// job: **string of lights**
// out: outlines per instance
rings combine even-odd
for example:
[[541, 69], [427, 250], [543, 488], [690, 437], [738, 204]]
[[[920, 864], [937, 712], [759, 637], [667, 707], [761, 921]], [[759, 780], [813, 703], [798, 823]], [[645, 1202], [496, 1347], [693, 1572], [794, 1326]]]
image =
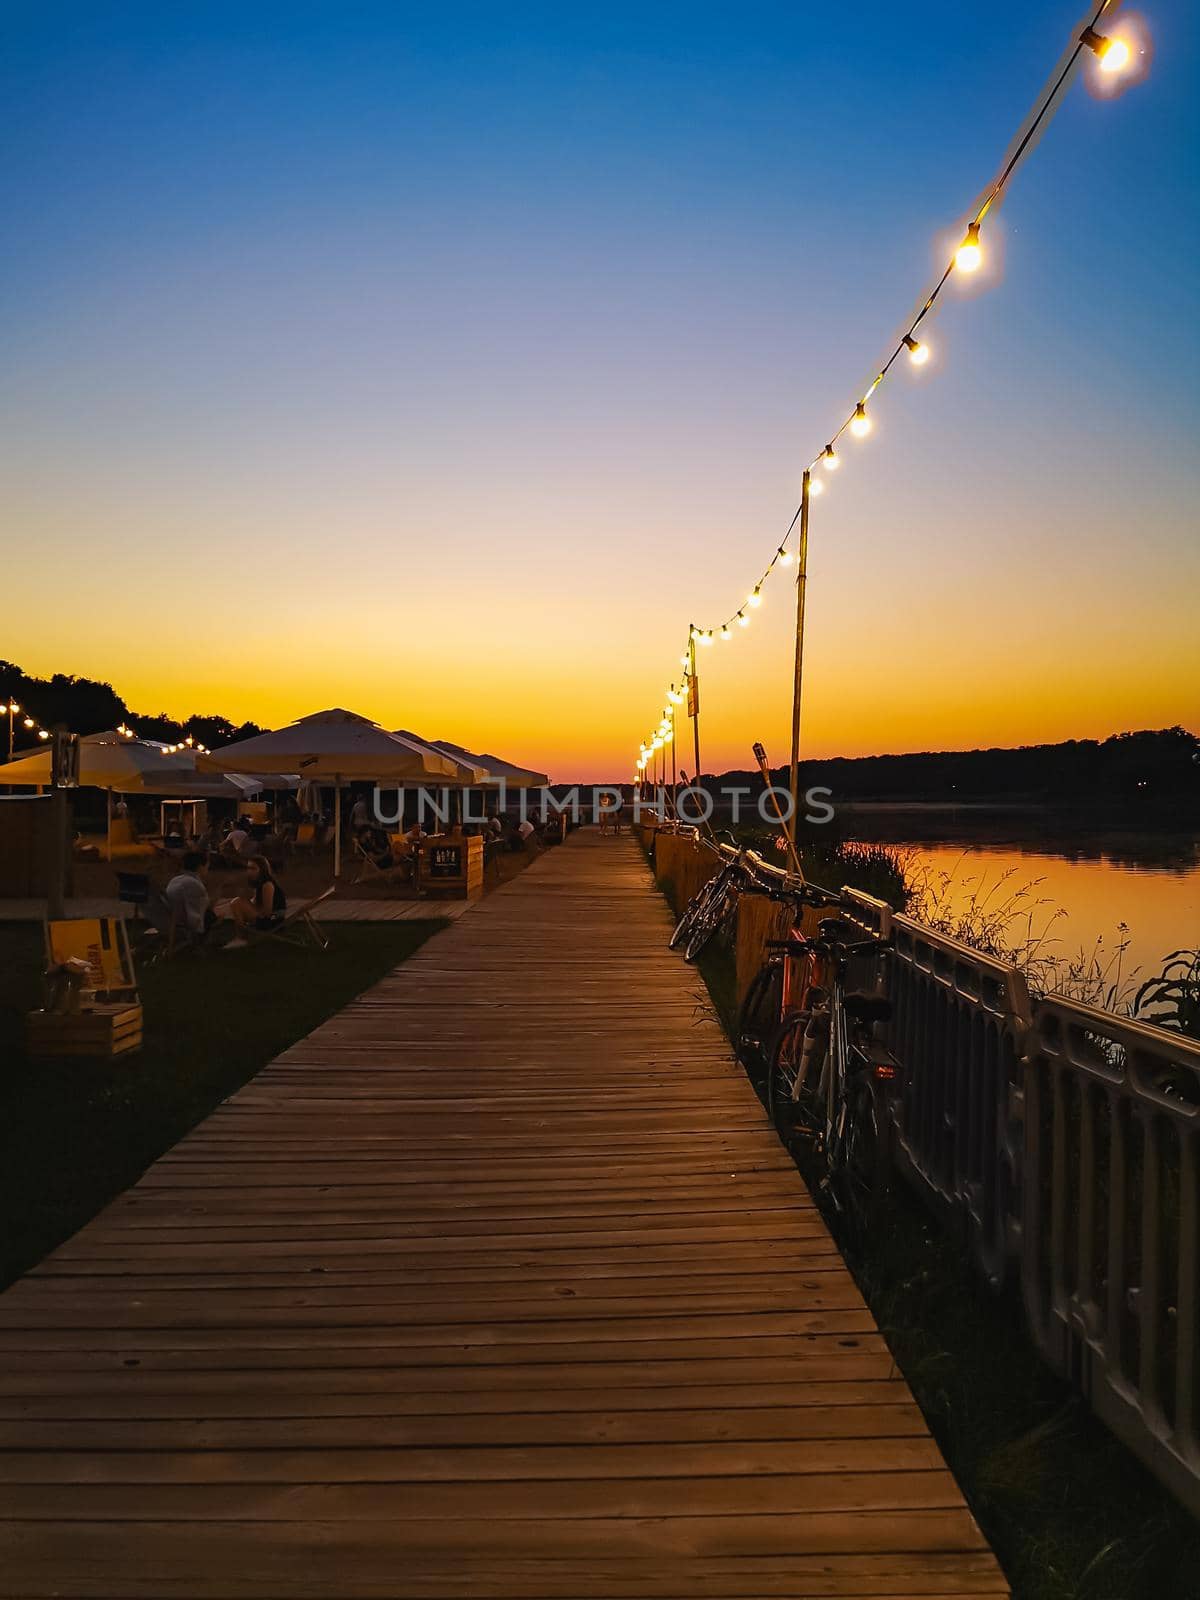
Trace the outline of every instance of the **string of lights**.
[[[930, 360], [931, 348], [918, 334], [952, 277], [974, 275], [984, 263], [983, 225], [1004, 194], [1016, 170], [1048, 118], [1079, 60], [1090, 53], [1103, 80], [1113, 82], [1136, 62], [1137, 46], [1124, 33], [1107, 36], [1098, 30], [1106, 15], [1116, 11], [1122, 0], [1102, 0], [1050, 76], [995, 180], [986, 188], [971, 213], [964, 234], [899, 340], [880, 366], [870, 386], [803, 471], [807, 495], [812, 498], [824, 493], [829, 476], [843, 464], [839, 444], [846, 434], [863, 441], [871, 432], [873, 419], [867, 407], [903, 354], [912, 367], [920, 368]], [[686, 700], [697, 651], [732, 639], [751, 624], [753, 613], [762, 605], [764, 587], [777, 568], [792, 567], [795, 557], [788, 545], [805, 508], [802, 500], [764, 570], [741, 604], [717, 627], [689, 626], [686, 648], [682, 656], [683, 689], [671, 682], [661, 718], [651, 734], [640, 742], [634, 781], [642, 780], [658, 753], [673, 741], [675, 709]]]
[[[41, 742], [46, 743], [53, 737], [52, 730], [40, 725], [37, 719], [27, 712], [22, 718], [22, 707], [14, 698], [7, 701], [0, 700], [0, 718], [7, 714], [9, 721], [9, 760], [13, 757], [13, 732], [16, 718], [21, 717], [21, 726]], [[173, 755], [188, 749], [197, 753], [208, 753], [208, 747], [189, 736], [176, 743], [162, 744], [160, 748], [164, 754]], [[114, 731], [125, 740], [136, 740], [138, 736], [134, 728], [123, 721]]]

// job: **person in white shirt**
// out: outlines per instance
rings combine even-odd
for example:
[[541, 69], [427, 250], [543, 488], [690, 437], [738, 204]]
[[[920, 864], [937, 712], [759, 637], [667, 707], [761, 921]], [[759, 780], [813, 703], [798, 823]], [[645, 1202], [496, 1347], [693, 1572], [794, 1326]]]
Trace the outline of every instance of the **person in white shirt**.
[[522, 841], [527, 841], [534, 832], [534, 825], [527, 816], [522, 821], [516, 830]]
[[351, 811], [350, 824], [352, 832], [356, 835], [364, 832], [372, 826], [372, 820], [367, 800], [365, 796], [360, 795], [355, 801]]
[[200, 874], [204, 865], [204, 858], [199, 852], [189, 851], [183, 856], [182, 869], [166, 884], [165, 895], [174, 922], [194, 935], [203, 936], [215, 921], [215, 914], [211, 908], [208, 890]]

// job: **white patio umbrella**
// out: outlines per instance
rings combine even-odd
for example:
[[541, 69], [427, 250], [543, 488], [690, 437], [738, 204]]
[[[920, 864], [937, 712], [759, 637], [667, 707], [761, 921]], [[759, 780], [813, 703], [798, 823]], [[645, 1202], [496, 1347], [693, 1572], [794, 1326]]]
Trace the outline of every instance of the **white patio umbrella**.
[[[106, 792], [107, 844], [111, 857], [112, 792], [156, 792], [156, 780], [168, 785], [185, 777], [192, 767], [193, 751], [171, 752], [156, 742], [133, 739], [114, 730], [80, 737], [79, 786], [100, 788]], [[0, 767], [0, 785], [49, 785], [52, 778], [52, 754], [49, 744], [44, 748]]]
[[341, 874], [341, 784], [351, 780], [371, 780], [377, 782], [456, 781], [456, 766], [449, 757], [424, 745], [389, 732], [374, 721], [338, 707], [305, 716], [284, 728], [233, 743], [198, 757], [198, 770], [245, 773], [296, 772], [303, 781], [326, 779], [335, 787], [335, 877]]
[[[81, 736], [79, 786], [100, 788], [106, 792], [106, 834], [110, 856], [114, 793], [135, 793], [203, 799], [217, 798], [246, 799], [268, 785], [264, 778], [235, 774], [196, 774], [197, 751], [186, 747], [172, 749], [157, 741], [141, 740], [110, 730]], [[51, 781], [52, 753], [49, 746], [0, 766], [0, 786], [49, 785]], [[296, 781], [276, 774], [274, 786], [285, 786]]]
[[488, 774], [480, 783], [495, 785], [502, 779], [509, 788], [534, 788], [547, 787], [549, 783], [548, 775], [507, 761], [490, 753], [474, 753], [456, 744], [442, 740], [426, 741], [431, 748], [482, 769]]
[[[396, 736], [420, 744], [453, 763], [456, 776], [451, 780], [443, 780], [443, 787], [453, 787], [462, 790], [469, 787], [483, 787], [493, 780], [487, 769], [462, 755], [422, 739], [416, 734], [408, 730], [395, 730]], [[459, 814], [462, 818], [462, 803], [460, 794]]]

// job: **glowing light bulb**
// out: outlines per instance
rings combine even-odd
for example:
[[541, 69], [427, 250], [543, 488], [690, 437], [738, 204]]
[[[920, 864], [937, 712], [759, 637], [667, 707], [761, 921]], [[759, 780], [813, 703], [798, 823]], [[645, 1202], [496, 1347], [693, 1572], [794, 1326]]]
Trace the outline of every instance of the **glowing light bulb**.
[[910, 361], [914, 366], [922, 366], [928, 361], [930, 352], [928, 346], [909, 335], [905, 335], [903, 342], [907, 348]]
[[739, 625], [744, 628], [749, 626], [750, 622], [750, 618], [743, 611], [739, 611], [737, 618]]
[[689, 655], [686, 653], [680, 657], [680, 664], [686, 668], [689, 664], [690, 659]]
[[782, 545], [777, 553], [777, 559], [780, 565], [785, 568], [790, 566], [794, 559], [793, 553]]
[[758, 608], [762, 603], [761, 589], [757, 586], [754, 591], [748, 596], [747, 604], [753, 608]]
[[662, 741], [664, 745], [670, 744], [673, 740], [673, 730], [669, 728], [663, 733]]
[[722, 641], [729, 641], [732, 637], [732, 633], [727, 623], [720, 628], [720, 637]]
[[966, 235], [955, 254], [954, 261], [955, 268], [965, 273], [974, 273], [982, 264], [982, 250], [979, 240], [980, 225], [977, 221], [969, 224]]
[[857, 406], [854, 416], [850, 424], [850, 430], [857, 438], [865, 438], [870, 431], [872, 425], [871, 419], [867, 416], [864, 403], [860, 402]]
[[819, 479], [810, 479], [809, 488], [809, 493], [810, 497], [817, 496], [824, 492], [824, 483]]
[[35, 726], [35, 720], [31, 717], [26, 717], [23, 722], [24, 728], [32, 730]]
[[700, 641], [703, 646], [708, 647], [712, 645], [714, 641], [712, 630], [707, 630], [700, 635]]
[[822, 466], [828, 471], [835, 471], [841, 463], [832, 443], [826, 445], [821, 458]]
[[1129, 44], [1122, 38], [1110, 38], [1098, 33], [1089, 26], [1080, 34], [1080, 42], [1086, 45], [1098, 58], [1100, 70], [1107, 74], [1115, 74], [1124, 69], [1130, 62], [1132, 53]]
[[50, 735], [48, 731], [44, 729], [40, 729], [38, 732], [38, 737], [43, 740], [49, 739]]
[[8, 708], [10, 715], [15, 716], [20, 712], [20, 706], [14, 702], [10, 702]]

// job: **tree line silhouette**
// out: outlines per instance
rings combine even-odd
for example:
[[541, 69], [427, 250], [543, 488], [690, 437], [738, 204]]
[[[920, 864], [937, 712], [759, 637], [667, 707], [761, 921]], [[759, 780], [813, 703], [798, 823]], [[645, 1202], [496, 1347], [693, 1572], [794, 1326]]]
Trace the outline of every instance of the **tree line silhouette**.
[[46, 679], [32, 676], [13, 663], [0, 660], [0, 705], [15, 703], [22, 707], [22, 716], [15, 719], [15, 754], [39, 744], [36, 735], [23, 727], [23, 715], [30, 715], [39, 725], [49, 728], [61, 722], [73, 733], [88, 734], [112, 729], [123, 723], [133, 726], [141, 737], [175, 744], [188, 737], [211, 748], [265, 731], [254, 722], [236, 723], [225, 716], [196, 714], [179, 721], [162, 712], [151, 714], [134, 712], [109, 683], [59, 672]]

